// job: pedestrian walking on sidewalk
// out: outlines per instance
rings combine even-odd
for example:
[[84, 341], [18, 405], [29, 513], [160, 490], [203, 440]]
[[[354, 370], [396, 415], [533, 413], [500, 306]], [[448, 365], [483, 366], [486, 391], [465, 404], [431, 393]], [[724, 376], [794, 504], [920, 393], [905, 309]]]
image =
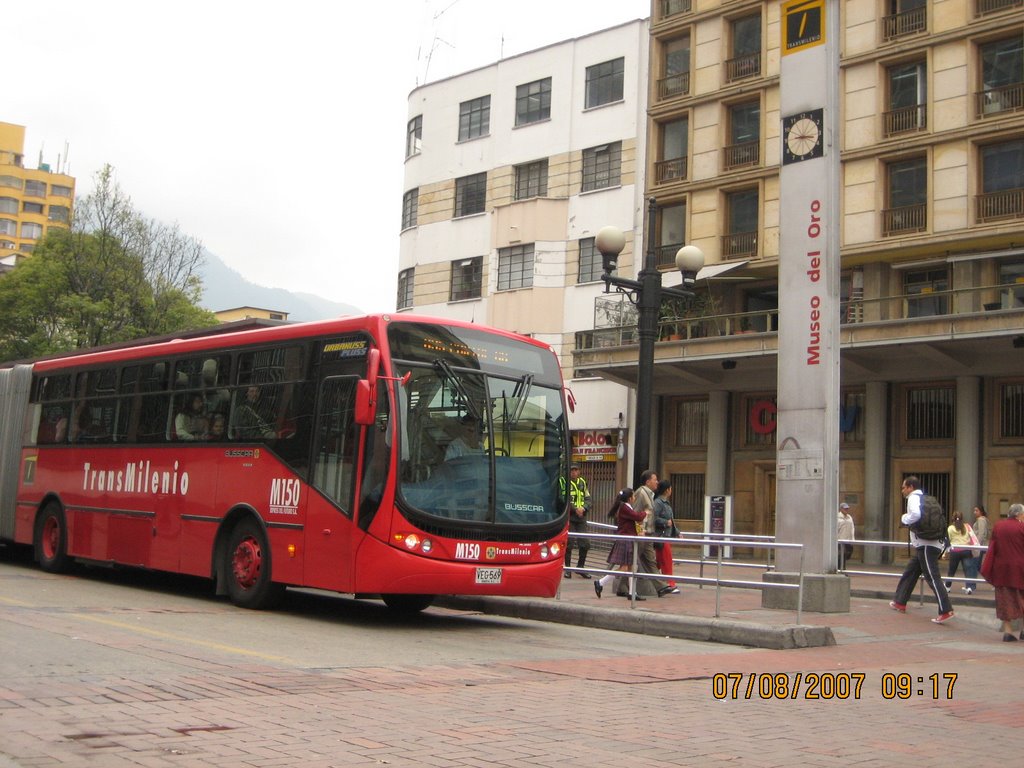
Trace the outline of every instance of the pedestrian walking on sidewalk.
[[938, 562], [944, 547], [943, 539], [926, 539], [919, 536], [915, 530], [922, 517], [922, 508], [923, 492], [920, 487], [920, 479], [915, 476], [908, 476], [902, 481], [901, 492], [906, 499], [906, 511], [901, 518], [901, 523], [910, 529], [910, 541], [915, 553], [908, 563], [898, 583], [894, 598], [890, 603], [890, 608], [905, 614], [907, 605], [919, 578], [923, 577], [935, 595], [938, 603], [938, 617], [931, 619], [935, 623], [944, 623], [954, 617], [954, 612], [946, 589], [941, 578]]
[[[981, 572], [984, 577], [995, 588], [996, 615], [1002, 622], [1003, 640], [1007, 642], [1016, 641], [1014, 623], [1024, 620], [1024, 504], [1016, 503], [1009, 507], [1007, 519], [996, 523], [992, 528], [988, 551], [983, 560]], [[1024, 641], [1024, 628], [1018, 635]]]
[[[837, 525], [837, 539], [841, 542], [855, 539], [855, 525], [854, 520], [849, 511], [850, 505], [844, 502], [839, 505]], [[849, 543], [838, 543], [838, 558], [840, 570], [845, 569], [848, 560], [853, 552], [853, 545]]]
[[[617, 525], [616, 536], [636, 536], [642, 529], [644, 513], [633, 509], [632, 504], [634, 493], [631, 488], [624, 488], [618, 494], [609, 516]], [[613, 544], [607, 560], [612, 570], [631, 571], [633, 562], [632, 555], [633, 550], [632, 541], [616, 539]], [[608, 574], [593, 582], [596, 596], [601, 599], [604, 588], [616, 578], [614, 574]], [[646, 599], [637, 595], [636, 599], [641, 600]]]
[[[674, 523], [674, 512], [670, 504], [672, 492], [672, 486], [670, 480], [660, 480], [656, 487], [654, 495], [654, 520], [655, 536], [661, 538], [674, 538], [679, 535]], [[673, 555], [671, 543], [663, 542], [654, 544], [656, 560], [662, 574], [668, 577], [666, 584], [676, 590], [676, 583], [673, 578]]]
[[[973, 525], [976, 536], [980, 547], [987, 547], [989, 543], [991, 531], [991, 525], [984, 507], [981, 504], [974, 506], [973, 513], [975, 519]], [[974, 559], [975, 572], [980, 573], [981, 567], [986, 550], [984, 549], [979, 549]]]
[[[977, 545], [977, 539], [971, 526], [964, 522], [962, 513], [954, 512], [952, 524], [948, 526], [947, 535], [950, 542], [949, 562], [947, 575], [947, 579], [954, 577], [958, 568], [962, 563], [964, 574], [968, 579], [973, 579], [978, 575], [974, 565], [974, 552], [971, 545]], [[968, 581], [962, 589], [967, 594], [972, 594], [975, 586], [974, 581]], [[945, 585], [948, 591], [952, 585], [952, 581], [946, 581]]]

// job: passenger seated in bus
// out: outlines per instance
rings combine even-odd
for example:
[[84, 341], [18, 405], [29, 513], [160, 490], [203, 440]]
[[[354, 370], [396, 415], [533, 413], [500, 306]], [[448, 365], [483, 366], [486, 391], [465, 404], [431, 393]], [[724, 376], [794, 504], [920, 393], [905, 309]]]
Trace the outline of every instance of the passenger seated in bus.
[[236, 407], [231, 416], [230, 434], [234, 439], [247, 440], [269, 439], [276, 437], [276, 433], [271, 424], [271, 419], [263, 414], [264, 409], [260, 400], [260, 388], [256, 386], [249, 386], [246, 391], [244, 402]]
[[175, 419], [175, 438], [180, 441], [193, 441], [204, 440], [209, 430], [209, 421], [205, 411], [205, 401], [201, 394], [197, 393], [191, 396], [189, 408], [179, 412]]
[[445, 457], [446, 461], [469, 455], [482, 454], [483, 450], [480, 441], [480, 432], [478, 420], [470, 414], [462, 416], [458, 423], [458, 430], [446, 449]]

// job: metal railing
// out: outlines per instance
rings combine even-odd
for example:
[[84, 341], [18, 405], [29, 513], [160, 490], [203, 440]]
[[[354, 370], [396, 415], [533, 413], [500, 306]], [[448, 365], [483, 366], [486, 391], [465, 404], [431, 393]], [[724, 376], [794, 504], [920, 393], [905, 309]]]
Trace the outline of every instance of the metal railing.
[[[674, 538], [647, 536], [623, 536], [612, 533], [580, 533], [569, 531], [570, 538], [604, 541], [628, 541], [633, 545], [630, 570], [613, 570], [589, 567], [582, 568], [564, 567], [567, 572], [581, 572], [627, 578], [631, 610], [636, 607], [637, 579], [661, 580], [669, 577], [672, 581], [698, 584], [701, 588], [706, 584], [715, 586], [715, 618], [721, 617], [721, 590], [723, 586], [763, 589], [797, 589], [796, 612], [796, 624], [802, 623], [802, 603], [804, 579], [804, 567], [803, 544], [777, 543], [774, 537], [700, 533]], [[755, 564], [724, 561], [724, 553], [727, 547], [740, 547], [765, 550], [770, 553], [780, 549], [799, 550], [798, 583], [787, 583], [726, 579], [721, 576], [723, 567], [762, 567]], [[670, 576], [660, 573], [651, 573], [639, 570], [638, 554], [641, 543], [666, 543], [676, 547], [698, 547], [700, 552], [698, 559], [673, 558], [673, 564], [697, 563], [701, 566], [698, 577], [676, 574]], [[714, 578], [704, 576], [704, 567], [709, 559], [715, 564]], [[590, 528], [615, 528], [607, 524], [590, 523]], [[772, 570], [771, 554], [763, 570]], [[715, 547], [714, 557], [708, 557], [705, 551]]]
[[[840, 321], [843, 326], [869, 322], [899, 322], [913, 318], [938, 317], [998, 310], [1019, 310], [1024, 308], [1021, 285], [1016, 284], [999, 284], [865, 299], [861, 298], [843, 300], [840, 304]], [[741, 312], [691, 317], [664, 318], [659, 321], [659, 339], [677, 338], [686, 340], [749, 333], [776, 332], [778, 327], [778, 308], [753, 312]], [[576, 349], [581, 350], [638, 344], [637, 326], [633, 324], [576, 331]]]

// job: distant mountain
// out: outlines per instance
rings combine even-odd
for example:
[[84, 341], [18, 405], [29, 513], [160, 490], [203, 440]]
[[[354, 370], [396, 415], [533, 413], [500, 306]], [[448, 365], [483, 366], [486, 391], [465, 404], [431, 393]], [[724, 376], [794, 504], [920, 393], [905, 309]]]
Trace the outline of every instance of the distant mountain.
[[204, 291], [201, 305], [212, 312], [246, 306], [286, 312], [289, 320], [302, 321], [325, 319], [351, 314], [364, 314], [363, 310], [353, 305], [328, 300], [313, 294], [292, 292], [279, 288], [273, 288], [257, 285], [247, 280], [237, 271], [229, 267], [215, 254], [205, 251], [206, 262], [202, 272]]

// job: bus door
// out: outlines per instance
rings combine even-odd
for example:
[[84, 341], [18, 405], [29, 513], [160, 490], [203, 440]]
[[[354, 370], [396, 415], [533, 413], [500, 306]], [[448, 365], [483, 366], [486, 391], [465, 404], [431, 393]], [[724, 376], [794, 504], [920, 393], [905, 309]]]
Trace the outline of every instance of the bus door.
[[362, 532], [354, 526], [356, 480], [358, 476], [361, 456], [360, 428], [354, 418], [358, 376], [324, 376], [319, 385], [310, 478], [313, 489], [308, 502], [305, 531], [306, 567], [305, 581], [308, 585], [343, 592], [350, 591], [353, 580], [353, 555]]

